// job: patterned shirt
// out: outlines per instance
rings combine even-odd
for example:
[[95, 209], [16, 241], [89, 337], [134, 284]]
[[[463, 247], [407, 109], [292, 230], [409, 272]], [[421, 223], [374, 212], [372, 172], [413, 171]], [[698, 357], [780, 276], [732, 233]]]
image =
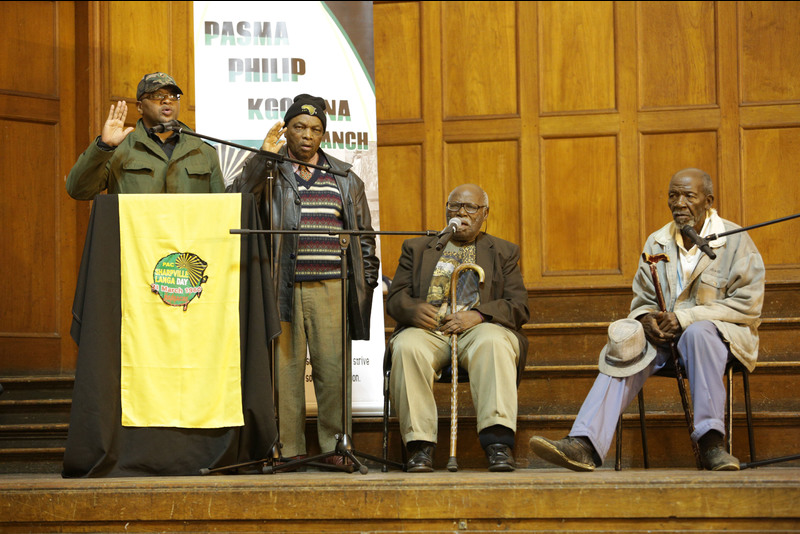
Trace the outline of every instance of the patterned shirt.
[[[451, 240], [446, 246], [435, 268], [430, 286], [428, 290], [426, 301], [438, 307], [437, 320], [440, 325], [443, 318], [451, 313], [450, 308], [450, 285], [452, 274], [456, 267], [464, 263], [476, 263], [476, 247], [474, 242], [463, 246], [456, 245]], [[479, 276], [473, 269], [463, 270], [459, 275], [457, 282], [456, 298], [457, 302], [456, 311], [468, 310], [479, 304]]]

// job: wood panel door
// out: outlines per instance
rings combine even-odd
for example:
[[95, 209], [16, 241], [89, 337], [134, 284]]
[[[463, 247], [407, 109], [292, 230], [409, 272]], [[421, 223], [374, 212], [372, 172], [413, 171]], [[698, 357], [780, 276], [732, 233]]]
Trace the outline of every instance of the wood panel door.
[[0, 29], [4, 37], [0, 42], [0, 188], [0, 250], [4, 291], [0, 303], [0, 372], [5, 375], [21, 372], [57, 372], [74, 368], [76, 349], [69, 335], [72, 302], [79, 258], [77, 220], [78, 207], [65, 191], [65, 178], [75, 158], [76, 102], [83, 98], [85, 87], [77, 87], [75, 76], [75, 6], [73, 2], [2, 2], [0, 6]]

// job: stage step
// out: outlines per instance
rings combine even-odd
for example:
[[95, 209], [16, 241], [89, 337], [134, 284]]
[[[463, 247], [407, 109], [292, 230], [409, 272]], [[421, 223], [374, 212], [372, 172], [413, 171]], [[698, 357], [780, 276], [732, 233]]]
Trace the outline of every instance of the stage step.
[[53, 475], [0, 477], [0, 531], [8, 534], [54, 532], [273, 532], [294, 533], [343, 532], [584, 532], [607, 533], [634, 532], [800, 532], [800, 468], [763, 467], [744, 471], [716, 473], [692, 470], [625, 470], [601, 469], [592, 473], [576, 473], [562, 469], [519, 469], [512, 473], [490, 473], [484, 470], [439, 471], [423, 474], [371, 470], [367, 473], [314, 472], [259, 475], [93, 479], [64, 480]]
[[[0, 403], [0, 473], [58, 473], [67, 435], [69, 399], [26, 398], [26, 389], [18, 390], [10, 383]], [[556, 438], [566, 435], [597, 371], [588, 366], [567, 368], [535, 366], [526, 373], [519, 390], [520, 409], [518, 418], [517, 451], [535, 434]], [[765, 365], [751, 376], [756, 446], [759, 458], [787, 455], [800, 450], [800, 413], [797, 388], [800, 376], [796, 365], [786, 364]], [[658, 378], [647, 382], [645, 392], [651, 464], [660, 467], [685, 467], [693, 465], [683, 414], [675, 384], [669, 379]], [[459, 457], [468, 467], [482, 467], [486, 462], [477, 442], [475, 418], [468, 383], [459, 385], [459, 426], [458, 439]], [[353, 444], [368, 454], [382, 455], [382, 421], [380, 417], [356, 417], [353, 426]], [[450, 394], [447, 384], [439, 384], [435, 390], [439, 411], [439, 441], [435, 461], [443, 467], [448, 457]], [[630, 467], [642, 466], [641, 447], [635, 406], [630, 406], [625, 417], [623, 466]], [[749, 460], [741, 381], [734, 379], [734, 452], [743, 461]], [[393, 416], [390, 420], [390, 458], [399, 460], [401, 456], [397, 419]], [[309, 417], [307, 432], [309, 444], [316, 443], [316, 420]], [[53, 396], [64, 393], [64, 377], [54, 377], [57, 387]], [[39, 386], [46, 388], [46, 380], [38, 377]], [[311, 444], [310, 453], [318, 453]]]

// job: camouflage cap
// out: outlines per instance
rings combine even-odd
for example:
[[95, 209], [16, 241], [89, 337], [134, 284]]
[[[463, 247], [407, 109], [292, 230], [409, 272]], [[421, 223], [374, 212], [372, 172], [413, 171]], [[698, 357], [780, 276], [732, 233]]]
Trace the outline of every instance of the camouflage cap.
[[160, 72], [145, 74], [138, 84], [136, 98], [140, 101], [143, 95], [146, 94], [151, 93], [163, 87], [171, 86], [175, 88], [179, 94], [184, 94], [173, 78], [168, 74]]

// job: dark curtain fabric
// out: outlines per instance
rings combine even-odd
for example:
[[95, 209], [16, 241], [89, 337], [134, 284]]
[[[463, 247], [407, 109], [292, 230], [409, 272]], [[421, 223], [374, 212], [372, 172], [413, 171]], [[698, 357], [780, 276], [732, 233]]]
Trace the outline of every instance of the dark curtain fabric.
[[[62, 477], [111, 477], [165, 475], [196, 475], [205, 470], [269, 458], [278, 435], [273, 404], [270, 362], [270, 342], [281, 332], [269, 266], [267, 240], [264, 234], [245, 234], [241, 235], [240, 314], [241, 376], [244, 426], [213, 429], [200, 429], [149, 427], [134, 428], [121, 426], [120, 366], [121, 291], [118, 199], [116, 195], [99, 195], [94, 201], [74, 299], [71, 334], [79, 349], [69, 428]], [[242, 229], [261, 229], [253, 195], [242, 195]]]

